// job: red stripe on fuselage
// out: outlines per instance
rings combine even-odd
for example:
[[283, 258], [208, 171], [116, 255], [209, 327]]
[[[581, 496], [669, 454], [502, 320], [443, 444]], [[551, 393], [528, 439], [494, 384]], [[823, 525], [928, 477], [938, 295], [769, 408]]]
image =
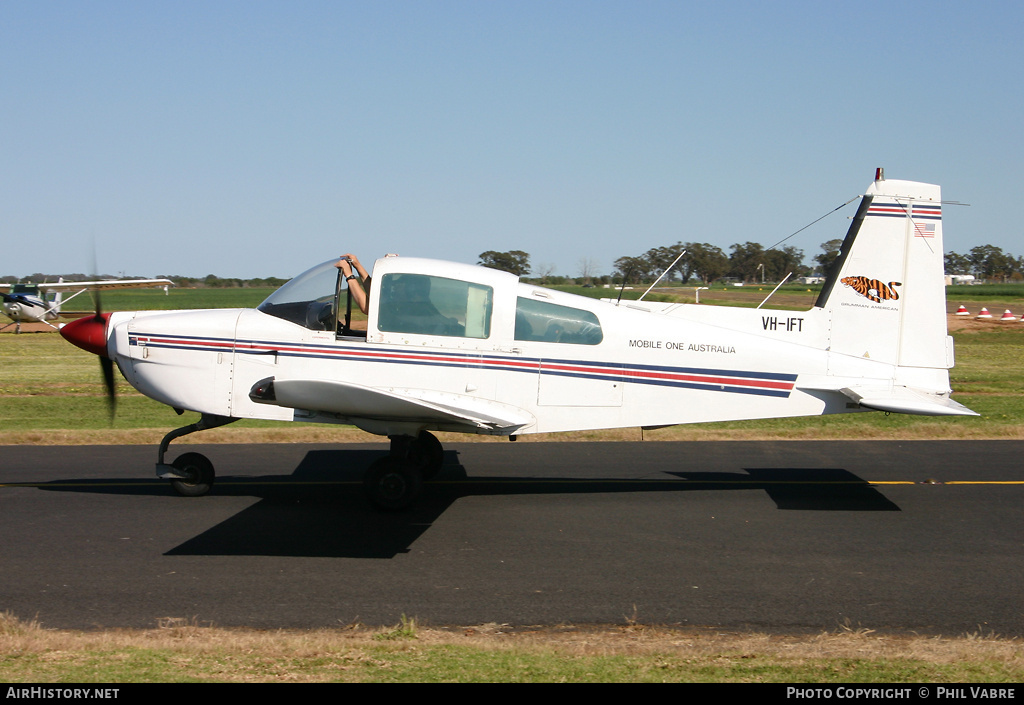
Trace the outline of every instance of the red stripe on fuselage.
[[604, 375], [625, 380], [659, 380], [786, 391], [792, 391], [796, 382], [732, 376], [644, 370], [601, 363], [584, 364], [556, 363], [539, 360], [489, 359], [468, 354], [461, 356], [421, 353], [408, 353], [311, 346], [294, 346], [247, 342], [186, 339], [136, 335], [134, 339], [139, 343], [181, 346], [203, 349], [221, 350], [233, 348], [241, 352], [253, 351], [307, 355], [321, 355], [360, 360], [385, 361], [389, 360], [472, 366], [510, 367], [526, 371], [557, 372], [592, 375]]

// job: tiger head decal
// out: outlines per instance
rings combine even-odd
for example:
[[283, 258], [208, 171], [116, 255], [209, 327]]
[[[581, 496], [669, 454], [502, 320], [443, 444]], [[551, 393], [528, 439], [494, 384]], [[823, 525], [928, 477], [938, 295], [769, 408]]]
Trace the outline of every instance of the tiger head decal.
[[878, 304], [884, 300], [899, 300], [899, 295], [896, 288], [903, 285], [899, 282], [890, 282], [886, 284], [877, 279], [873, 279], [863, 276], [841, 278], [841, 283], [852, 288], [859, 294]]

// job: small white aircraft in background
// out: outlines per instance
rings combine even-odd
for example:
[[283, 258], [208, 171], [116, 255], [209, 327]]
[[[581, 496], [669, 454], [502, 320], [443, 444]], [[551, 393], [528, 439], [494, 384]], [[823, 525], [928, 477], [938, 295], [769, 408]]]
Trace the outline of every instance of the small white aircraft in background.
[[372, 502], [385, 509], [405, 508], [442, 465], [442, 446], [431, 431], [452, 431], [515, 437], [520, 434], [623, 427], [655, 427], [698, 422], [880, 411], [929, 415], [976, 415], [951, 399], [948, 371], [953, 365], [953, 345], [946, 328], [940, 187], [933, 185], [884, 179], [879, 170], [849, 228], [837, 263], [814, 306], [807, 312], [591, 299], [522, 283], [512, 274], [465, 264], [397, 257], [378, 260], [373, 271], [367, 331], [352, 330], [344, 279], [330, 260], [291, 280], [256, 309], [102, 313], [67, 324], [60, 333], [69, 341], [100, 356], [112, 390], [113, 363], [138, 391], [177, 410], [200, 412], [200, 421], [168, 433], [158, 448], [157, 474], [185, 495], [204, 495], [215, 481], [212, 464], [200, 454], [187, 453], [167, 465], [163, 455], [174, 438], [244, 419], [275, 419], [352, 425], [391, 439], [391, 453], [371, 465], [363, 482]]
[[[103, 280], [99, 281], [46, 283], [37, 285], [26, 283], [10, 285], [0, 285], [0, 297], [3, 301], [3, 311], [13, 322], [0, 330], [16, 324], [16, 332], [20, 332], [22, 323], [29, 322], [43, 323], [55, 329], [59, 327], [49, 322], [57, 320], [60, 315], [62, 306], [79, 295], [88, 291], [111, 289], [164, 287], [165, 291], [174, 283], [167, 279], [136, 279], [132, 280]], [[64, 298], [66, 292], [75, 292], [70, 295]]]

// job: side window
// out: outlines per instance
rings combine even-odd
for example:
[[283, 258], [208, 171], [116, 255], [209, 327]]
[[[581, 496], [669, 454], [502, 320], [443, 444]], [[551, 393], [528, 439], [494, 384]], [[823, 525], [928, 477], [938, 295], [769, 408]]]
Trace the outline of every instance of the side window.
[[515, 333], [516, 340], [589, 345], [598, 345], [604, 338], [598, 318], [592, 312], [520, 297], [517, 302]]
[[493, 304], [493, 291], [491, 287], [446, 278], [417, 274], [394, 274], [383, 275], [380, 285], [379, 309], [377, 326], [380, 331], [483, 339], [489, 337]]

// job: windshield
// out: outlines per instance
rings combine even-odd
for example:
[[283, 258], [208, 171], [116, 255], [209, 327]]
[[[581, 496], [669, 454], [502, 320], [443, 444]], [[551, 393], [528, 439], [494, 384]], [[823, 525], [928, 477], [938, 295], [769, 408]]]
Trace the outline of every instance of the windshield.
[[336, 288], [338, 284], [339, 269], [334, 266], [338, 260], [334, 259], [318, 265], [295, 277], [272, 294], [257, 307], [261, 312], [281, 318], [313, 330], [335, 330], [337, 323], [335, 304]]

